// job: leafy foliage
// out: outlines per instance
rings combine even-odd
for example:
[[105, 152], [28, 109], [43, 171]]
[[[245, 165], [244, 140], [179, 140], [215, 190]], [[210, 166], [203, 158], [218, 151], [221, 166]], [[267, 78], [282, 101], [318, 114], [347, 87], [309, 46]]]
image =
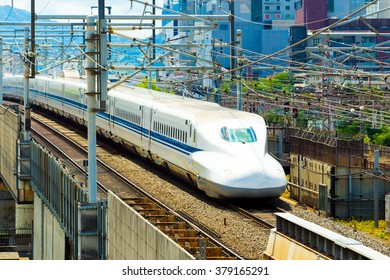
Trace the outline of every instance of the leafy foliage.
[[[141, 83], [137, 84], [138, 87], [140, 87], [148, 89], [149, 88], [149, 84], [148, 79], [147, 77], [143, 79]], [[152, 89], [158, 91], [162, 91], [161, 88], [159, 88], [156, 84], [155, 80], [153, 80], [152, 83]]]
[[[390, 146], [390, 128], [386, 126], [382, 127], [384, 128], [378, 129], [364, 127], [365, 138], [364, 139], [364, 143], [372, 143], [378, 145], [386, 146]], [[339, 125], [338, 128], [339, 133], [354, 135], [358, 134], [360, 131], [360, 123], [357, 119], [355, 122], [354, 120], [351, 124], [345, 125]]]
[[385, 128], [373, 135], [373, 143], [377, 145], [390, 146], [390, 129], [389, 127], [385, 127]]
[[346, 225], [351, 227], [359, 231], [365, 232], [377, 237], [385, 240], [390, 241], [390, 233], [386, 231], [386, 221], [384, 220], [379, 220], [377, 229], [374, 225], [374, 221], [372, 220], [361, 220], [353, 219], [348, 221], [344, 220], [336, 220], [339, 222]]

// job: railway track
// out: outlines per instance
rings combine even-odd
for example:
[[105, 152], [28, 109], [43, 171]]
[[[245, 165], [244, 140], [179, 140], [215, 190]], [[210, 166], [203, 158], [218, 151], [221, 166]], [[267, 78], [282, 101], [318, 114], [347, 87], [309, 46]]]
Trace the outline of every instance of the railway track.
[[248, 219], [258, 224], [262, 227], [267, 230], [269, 230], [275, 227], [276, 223], [276, 219], [273, 213], [272, 212], [264, 211], [261, 213], [258, 212], [257, 214], [252, 213], [249, 211], [233, 204], [229, 204], [228, 206], [233, 209], [239, 214]]
[[[179, 211], [175, 211], [168, 206], [144, 191], [142, 188], [130, 181], [111, 167], [99, 159], [97, 159], [97, 166], [99, 194], [101, 198], [105, 196], [109, 189], [115, 193], [140, 213], [153, 224], [172, 237], [178, 244], [182, 246], [197, 258], [216, 259], [243, 259], [243, 257], [233, 250], [229, 248], [218, 240], [218, 234], [214, 233], [195, 219], [184, 213]], [[87, 157], [87, 153], [86, 149], [87, 145], [86, 139], [74, 131], [64, 127], [53, 121], [38, 115], [34, 114], [32, 122], [32, 137], [54, 153], [58, 157], [65, 160], [71, 167], [80, 181], [87, 182], [87, 172], [84, 164]], [[186, 231], [185, 235], [190, 235], [191, 238], [177, 236], [177, 232], [173, 233], [165, 230], [164, 225], [167, 222], [172, 222], [183, 224]], [[207, 251], [212, 255], [201, 256], [194, 240], [198, 242], [206, 239], [209, 247]], [[106, 148], [98, 146], [97, 149], [97, 155], [107, 154], [113, 151], [107, 152]], [[187, 241], [191, 239], [191, 244]]]

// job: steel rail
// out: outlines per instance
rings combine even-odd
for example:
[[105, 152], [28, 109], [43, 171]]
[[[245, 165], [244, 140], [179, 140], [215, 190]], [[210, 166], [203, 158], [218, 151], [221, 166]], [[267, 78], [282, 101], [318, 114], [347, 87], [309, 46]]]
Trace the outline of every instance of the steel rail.
[[[134, 189], [143, 196], [146, 197], [159, 206], [164, 209], [169, 213], [173, 215], [178, 219], [183, 221], [187, 223], [190, 227], [195, 229], [202, 233], [202, 235], [208, 238], [211, 244], [217, 247], [221, 247], [223, 251], [225, 256], [230, 256], [235, 257], [238, 259], [243, 260], [244, 258], [222, 243], [214, 237], [212, 233], [209, 233], [196, 223], [195, 220], [179, 213], [179, 211], [176, 211], [165, 204], [145, 191], [108, 165], [99, 159], [97, 159], [98, 164], [108, 170], [110, 174], [114, 175], [121, 180], [127, 185]], [[60, 132], [35, 118], [33, 119], [38, 122], [67, 140], [78, 149], [87, 153], [87, 150], [82, 146]], [[61, 154], [77, 168], [84, 176], [88, 176], [86, 171], [75, 161], [71, 159], [59, 148], [55, 144], [50, 142], [49, 140], [45, 140], [50, 144]], [[106, 193], [108, 192], [108, 188], [99, 182], [98, 181], [98, 185], [101, 190]], [[45, 137], [43, 136], [39, 136], [40, 138]]]

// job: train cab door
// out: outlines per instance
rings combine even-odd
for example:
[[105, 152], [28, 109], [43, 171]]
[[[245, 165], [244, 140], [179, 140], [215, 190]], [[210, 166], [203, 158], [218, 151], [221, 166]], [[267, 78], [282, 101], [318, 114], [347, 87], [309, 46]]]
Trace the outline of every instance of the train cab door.
[[[44, 92], [45, 100], [46, 104], [49, 104], [49, 81], [44, 81]], [[63, 105], [61, 104], [60, 104], [61, 106]]]
[[117, 100], [117, 98], [113, 96], [110, 98], [109, 99], [108, 113], [109, 115], [109, 131], [113, 133], [115, 121], [115, 107]]
[[[88, 117], [87, 97], [86, 94], [85, 95], [86, 89], [81, 87], [78, 88], [79, 95], [78, 100], [79, 98], [79, 102], [81, 105], [78, 109], [78, 114], [83, 117], [82, 118], [85, 123], [87, 123]], [[65, 105], [63, 101], [64, 107]], [[64, 99], [63, 100], [64, 102]]]
[[[64, 100], [65, 98], [65, 89], [66, 91], [65, 86], [65, 84], [61, 84], [61, 91], [60, 96], [61, 100]], [[62, 101], [62, 105], [61, 110], [64, 110], [63, 103]]]
[[147, 156], [150, 149], [151, 143], [151, 126], [153, 110], [150, 108], [145, 106], [141, 106], [141, 133], [141, 143], [143, 154], [144, 152], [143, 156]]

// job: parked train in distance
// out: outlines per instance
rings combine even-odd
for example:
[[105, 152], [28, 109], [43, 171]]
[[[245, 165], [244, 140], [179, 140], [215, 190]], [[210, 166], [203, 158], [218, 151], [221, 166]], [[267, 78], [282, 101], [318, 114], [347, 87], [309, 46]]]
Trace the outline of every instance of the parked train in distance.
[[[106, 111], [97, 113], [97, 130], [101, 134], [123, 144], [128, 149], [150, 160], [191, 183], [211, 197], [221, 199], [250, 198], [277, 198], [284, 192], [287, 182], [282, 165], [267, 152], [267, 128], [264, 120], [260, 115], [222, 107], [217, 104], [132, 86], [119, 86], [109, 91]], [[87, 121], [86, 84], [81, 80], [70, 80], [36, 76], [35, 80], [30, 78], [30, 102], [61, 115], [71, 118], [85, 125]], [[5, 95], [9, 94], [23, 96], [23, 76], [18, 76], [4, 77], [3, 83]]]

